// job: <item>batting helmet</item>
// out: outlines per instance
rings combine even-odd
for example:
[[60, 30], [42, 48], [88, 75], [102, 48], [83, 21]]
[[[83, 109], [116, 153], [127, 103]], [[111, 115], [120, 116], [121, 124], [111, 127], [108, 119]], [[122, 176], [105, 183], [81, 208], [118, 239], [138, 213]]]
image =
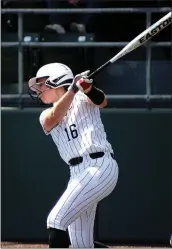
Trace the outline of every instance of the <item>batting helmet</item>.
[[[37, 71], [36, 77], [30, 79], [28, 85], [29, 83], [29, 93], [32, 98], [35, 99], [39, 98], [39, 97], [43, 92], [40, 91], [40, 85], [43, 84], [44, 84], [50, 88], [57, 88], [63, 86], [67, 86], [71, 84], [74, 78], [74, 76], [70, 68], [67, 66], [63, 64], [59, 63], [51, 63], [43, 66]], [[46, 78], [46, 80], [44, 82], [38, 83], [38, 79], [42, 79], [40, 78]], [[35, 95], [36, 93], [36, 97], [34, 97]]]

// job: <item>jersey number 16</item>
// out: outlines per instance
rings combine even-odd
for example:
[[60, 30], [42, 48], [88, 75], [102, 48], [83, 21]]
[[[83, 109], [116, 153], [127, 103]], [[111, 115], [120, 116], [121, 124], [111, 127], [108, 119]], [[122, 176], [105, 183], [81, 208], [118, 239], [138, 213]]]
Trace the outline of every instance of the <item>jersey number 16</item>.
[[67, 135], [68, 141], [72, 140], [69, 138], [72, 137], [74, 139], [78, 137], [78, 133], [76, 129], [75, 130], [76, 126], [75, 124], [71, 124], [69, 127], [69, 132], [67, 128], [65, 128], [65, 131]]

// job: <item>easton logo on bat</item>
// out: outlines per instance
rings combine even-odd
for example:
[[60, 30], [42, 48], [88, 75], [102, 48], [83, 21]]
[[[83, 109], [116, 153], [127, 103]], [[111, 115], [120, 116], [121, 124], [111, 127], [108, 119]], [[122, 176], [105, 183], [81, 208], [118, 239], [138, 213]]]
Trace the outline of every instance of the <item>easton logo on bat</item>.
[[158, 26], [152, 30], [150, 30], [152, 31], [148, 33], [141, 38], [139, 39], [140, 43], [142, 43], [149, 39], [164, 28], [172, 22], [172, 17], [170, 17]]

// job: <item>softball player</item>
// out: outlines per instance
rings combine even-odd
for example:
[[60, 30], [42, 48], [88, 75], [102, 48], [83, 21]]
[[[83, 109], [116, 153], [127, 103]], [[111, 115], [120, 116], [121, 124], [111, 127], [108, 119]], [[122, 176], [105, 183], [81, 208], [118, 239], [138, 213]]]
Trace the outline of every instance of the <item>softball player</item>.
[[51, 211], [47, 219], [47, 227], [49, 235], [49, 248], [66, 248], [69, 246], [67, 228], [69, 233], [71, 244], [73, 248], [80, 248], [99, 247], [94, 244], [93, 237], [93, 230], [97, 204], [114, 190], [118, 177], [118, 166], [113, 153], [111, 145], [107, 140], [106, 134], [101, 120], [99, 108], [103, 108], [107, 105], [107, 101], [103, 92], [92, 84], [93, 80], [87, 78], [89, 71], [84, 72], [74, 77], [73, 73], [69, 67], [60, 63], [50, 63], [40, 68], [37, 73], [36, 77], [29, 80], [29, 91], [32, 98], [39, 98], [46, 104], [52, 104], [52, 107], [44, 110], [40, 116], [40, 122], [46, 135], [50, 134], [63, 160], [69, 165], [70, 173], [70, 179], [66, 190]]

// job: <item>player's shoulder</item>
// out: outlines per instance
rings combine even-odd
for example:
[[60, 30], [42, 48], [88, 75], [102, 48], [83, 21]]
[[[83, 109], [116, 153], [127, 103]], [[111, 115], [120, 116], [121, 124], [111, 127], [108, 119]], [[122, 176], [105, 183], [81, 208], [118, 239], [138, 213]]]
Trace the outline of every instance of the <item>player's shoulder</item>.
[[39, 121], [46, 135], [49, 135], [51, 132], [52, 131], [48, 132], [44, 129], [44, 124], [43, 126], [44, 120], [44, 118], [46, 114], [50, 109], [52, 107], [45, 109], [41, 112], [41, 113], [39, 117]]
[[41, 123], [42, 121], [44, 118], [44, 117], [46, 114], [52, 107], [50, 107], [45, 109], [40, 113], [39, 120]]

